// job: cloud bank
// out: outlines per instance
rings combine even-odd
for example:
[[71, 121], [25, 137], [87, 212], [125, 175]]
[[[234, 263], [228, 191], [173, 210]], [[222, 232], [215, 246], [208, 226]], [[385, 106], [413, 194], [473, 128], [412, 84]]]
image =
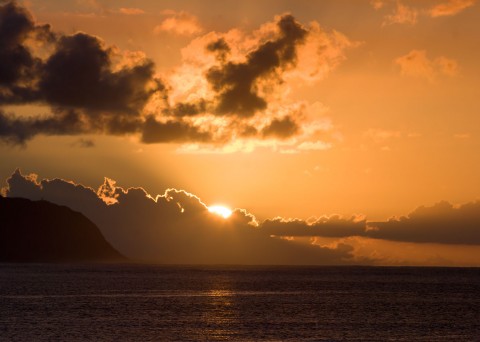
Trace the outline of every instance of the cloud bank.
[[[65, 34], [53, 31], [49, 25], [38, 25], [28, 11], [13, 1], [0, 6], [0, 104], [12, 107], [8, 112], [0, 108], [0, 140], [12, 144], [24, 144], [38, 135], [80, 135], [87, 134], [136, 135], [144, 143], [160, 143], [171, 142], [223, 146], [233, 143], [294, 147], [307, 141], [313, 143], [322, 142], [328, 147], [334, 139], [330, 128], [312, 131], [311, 127], [318, 127], [319, 113], [311, 114], [310, 103], [288, 100], [290, 84], [299, 81], [317, 82], [345, 58], [344, 50], [355, 45], [339, 32], [327, 32], [314, 22], [305, 27], [289, 14], [281, 15], [250, 34], [235, 29], [226, 33], [210, 32], [198, 37], [202, 30], [196, 18], [184, 12], [168, 12], [164, 21], [157, 27], [157, 31], [197, 36], [183, 51], [183, 64], [165, 76], [160, 77], [152, 60], [139, 51], [121, 51], [114, 46], [109, 46], [99, 37], [83, 32]], [[49, 108], [51, 112], [28, 117], [16, 115], [14, 107], [28, 104]], [[140, 15], [141, 11], [134, 8], [122, 8], [122, 13]]]
[[123, 189], [107, 178], [102, 186], [96, 191], [87, 187], [60, 179], [38, 181], [36, 175], [23, 176], [18, 170], [8, 179], [8, 186], [5, 192], [7, 197], [21, 197], [37, 200], [43, 199], [58, 204], [65, 205], [84, 214], [97, 225], [110, 243], [131, 258], [163, 263], [203, 264], [345, 264], [352, 261], [351, 246], [341, 244], [333, 248], [322, 247], [268, 236], [262, 230], [254, 216], [241, 209], [236, 209], [227, 220], [208, 211], [207, 206], [197, 197], [183, 190], [169, 189], [162, 195], [152, 197], [142, 188]]
[[362, 217], [354, 217], [347, 219], [337, 216], [325, 217], [312, 221], [305, 221], [296, 219], [292, 220], [280, 218], [266, 220], [261, 226], [267, 234], [279, 236], [293, 236], [324, 237], [333, 238], [362, 237], [392, 241], [418, 243], [426, 243], [472, 245], [480, 245], [480, 200], [458, 206], [453, 205], [447, 202], [440, 202], [430, 207], [419, 207], [407, 216], [395, 217], [383, 222], [376, 222], [368, 221]]
[[[36, 200], [44, 199], [60, 205], [65, 205], [84, 214], [95, 223], [113, 246], [132, 258], [157, 262], [173, 263], [278, 264], [344, 264], [360, 262], [348, 240], [354, 238], [366, 238], [382, 241], [402, 242], [422, 244], [429, 243], [448, 245], [480, 246], [480, 201], [455, 206], [443, 201], [430, 207], [419, 207], [408, 215], [381, 222], [368, 221], [365, 217], [355, 216], [348, 218], [337, 216], [326, 216], [308, 220], [276, 218], [258, 222], [254, 215], [242, 209], [235, 209], [227, 220], [210, 212], [207, 206], [196, 196], [183, 190], [167, 189], [163, 195], [151, 196], [142, 188], [123, 189], [107, 178], [98, 190], [60, 179], [39, 181], [36, 175], [23, 175], [17, 169], [8, 180], [3, 194], [8, 197], [20, 197]], [[327, 245], [318, 243], [317, 238], [335, 239], [338, 243]], [[372, 263], [368, 258], [362, 258], [361, 263]]]

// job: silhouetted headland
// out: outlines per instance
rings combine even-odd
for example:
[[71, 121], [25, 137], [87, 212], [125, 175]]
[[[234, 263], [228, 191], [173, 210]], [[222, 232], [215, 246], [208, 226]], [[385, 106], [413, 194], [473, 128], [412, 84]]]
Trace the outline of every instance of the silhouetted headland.
[[82, 214], [64, 206], [60, 206], [46, 201], [33, 201], [21, 198], [5, 198], [0, 195], [0, 261], [5, 262], [124, 262], [128, 259], [122, 255], [107, 242], [96, 225]]

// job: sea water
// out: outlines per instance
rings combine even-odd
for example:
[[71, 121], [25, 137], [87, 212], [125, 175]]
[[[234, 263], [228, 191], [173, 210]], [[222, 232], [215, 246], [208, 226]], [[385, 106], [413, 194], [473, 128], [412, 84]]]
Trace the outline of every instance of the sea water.
[[480, 268], [356, 267], [194, 266], [36, 264], [0, 264], [0, 341], [208, 341], [223, 340], [258, 341], [480, 341]]

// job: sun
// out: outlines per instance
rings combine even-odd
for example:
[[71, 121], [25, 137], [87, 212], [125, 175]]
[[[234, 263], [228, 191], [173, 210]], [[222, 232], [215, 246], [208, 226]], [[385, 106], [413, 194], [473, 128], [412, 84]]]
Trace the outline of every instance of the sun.
[[209, 207], [208, 206], [208, 211], [215, 214], [220, 216], [226, 219], [230, 217], [232, 213], [232, 210], [224, 206], [220, 205], [214, 205]]

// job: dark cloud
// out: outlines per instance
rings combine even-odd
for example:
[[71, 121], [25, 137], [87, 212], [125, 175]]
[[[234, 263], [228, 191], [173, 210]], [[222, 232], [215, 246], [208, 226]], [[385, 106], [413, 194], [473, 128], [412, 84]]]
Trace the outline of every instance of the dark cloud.
[[46, 115], [34, 117], [18, 118], [10, 114], [7, 114], [0, 110], [0, 139], [6, 143], [23, 145], [28, 140], [39, 134], [52, 135], [74, 135], [82, 133], [87, 133], [91, 131], [90, 127], [83, 121], [78, 113], [72, 110], [66, 111], [56, 111], [54, 115]]
[[266, 234], [280, 236], [314, 236], [340, 238], [354, 236], [361, 236], [365, 234], [366, 222], [365, 220], [358, 220], [353, 217], [350, 219], [344, 219], [338, 216], [333, 216], [331, 217], [323, 217], [311, 223], [299, 219], [289, 220], [285, 220], [281, 218], [272, 219], [268, 219], [263, 222], [261, 226]]
[[[143, 109], [147, 101], [156, 93], [165, 93], [165, 87], [161, 81], [154, 76], [154, 63], [150, 60], [144, 59], [139, 62], [131, 62], [120, 68], [113, 65], [113, 51], [104, 45], [99, 38], [81, 32], [71, 35], [54, 35], [48, 25], [35, 25], [30, 14], [13, 1], [0, 7], [0, 104], [17, 104], [36, 103], [49, 105], [52, 112], [48, 115], [37, 115], [30, 117], [20, 117], [0, 111], [0, 140], [14, 144], [22, 144], [39, 134], [50, 135], [71, 135], [89, 133], [103, 133], [121, 135], [139, 132], [144, 126]], [[28, 39], [35, 39], [42, 44], [49, 44], [54, 51], [44, 62], [36, 56], [27, 45]]]
[[303, 220], [287, 220], [279, 219], [267, 220], [260, 225], [266, 233], [278, 236], [311, 236], [340, 238], [356, 236], [393, 241], [420, 243], [456, 244], [471, 245], [480, 245], [480, 200], [456, 207], [446, 202], [440, 202], [431, 207], [420, 207], [407, 216], [398, 219], [394, 218], [384, 222], [369, 222], [363, 219], [359, 220], [355, 218], [345, 219], [335, 216], [328, 218], [322, 218], [314, 222], [307, 222]]
[[245, 137], [249, 137], [256, 136], [258, 133], [258, 129], [250, 125], [245, 125], [241, 127], [239, 131], [240, 135], [241, 136]]
[[290, 117], [285, 117], [281, 119], [275, 119], [268, 125], [262, 129], [262, 133], [263, 137], [274, 137], [282, 139], [288, 138], [294, 135], [299, 132], [299, 127], [295, 121]]
[[397, 241], [404, 241], [424, 243], [431, 243], [480, 245], [480, 201], [477, 201], [456, 207], [447, 202], [441, 202], [429, 207], [422, 206], [418, 208], [406, 217], [402, 217], [398, 219], [391, 219], [386, 222], [370, 222], [368, 225], [369, 229], [367, 233], [369, 237]]
[[132, 67], [125, 67], [118, 71], [112, 71], [111, 52], [103, 46], [102, 42], [97, 38], [84, 33], [77, 33], [73, 35], [61, 37], [56, 46], [56, 50], [45, 63], [43, 76], [40, 83], [40, 90], [49, 104], [65, 107], [83, 108], [88, 110], [87, 113], [106, 112], [112, 112], [138, 115], [152, 94], [162, 88], [161, 84], [154, 79], [154, 67], [153, 62], [146, 60], [139, 64]]
[[[217, 95], [216, 112], [221, 115], [236, 115], [246, 117], [252, 116], [257, 112], [267, 108], [267, 101], [258, 94], [258, 82], [274, 74], [278, 74], [289, 66], [294, 65], [296, 61], [296, 47], [304, 41], [307, 31], [290, 15], [284, 15], [277, 23], [280, 33], [277, 39], [265, 42], [247, 56], [247, 60], [242, 63], [228, 62], [216, 67], [211, 68], [207, 73], [207, 78]], [[220, 52], [226, 49], [221, 42], [217, 41], [207, 46], [211, 51]]]
[[371, 222], [355, 217], [345, 219], [338, 216], [323, 217], [314, 221], [273, 219], [258, 224], [253, 216], [244, 210], [236, 209], [230, 218], [226, 220], [209, 212], [207, 206], [197, 197], [183, 190], [169, 189], [162, 195], [154, 198], [141, 188], [122, 189], [107, 177], [104, 183], [97, 191], [81, 185], [59, 179], [38, 181], [35, 175], [24, 176], [17, 169], [7, 181], [8, 186], [3, 193], [8, 197], [20, 197], [36, 200], [44, 199], [60, 205], [65, 205], [84, 214], [98, 226], [109, 242], [129, 257], [168, 263], [229, 263], [252, 264], [342, 264], [356, 261], [352, 246], [339, 243], [335, 249], [288, 240], [280, 237], [311, 237], [344, 238], [356, 236], [393, 241], [416, 243], [428, 243], [480, 245], [480, 202], [473, 202], [456, 207], [443, 201], [431, 207], [420, 207], [408, 216], [383, 222]]
[[73, 143], [72, 144], [73, 147], [88, 148], [96, 147], [95, 146], [95, 141], [91, 139], [87, 139], [81, 138], [79, 139]]
[[[130, 257], [166, 263], [203, 264], [215, 263], [230, 264], [343, 264], [352, 262], [352, 246], [340, 244], [337, 248], [329, 248], [289, 241], [268, 236], [255, 223], [255, 218], [243, 210], [236, 209], [230, 218], [226, 220], [209, 212], [205, 204], [197, 197], [182, 190], [168, 189], [164, 195], [151, 198], [143, 188], [132, 188], [125, 190], [116, 186], [112, 180], [106, 179], [104, 184], [97, 193], [93, 189], [59, 179], [38, 181], [34, 176], [22, 176], [18, 170], [8, 179], [7, 197], [26, 197], [33, 200], [44, 199], [60, 205], [65, 205], [84, 214], [100, 228], [108, 241], [119, 250]], [[109, 205], [101, 199], [108, 195]]]
[[207, 103], [205, 100], [201, 99], [200, 100], [196, 102], [182, 103], [177, 103], [171, 111], [171, 113], [175, 116], [194, 116], [199, 114], [206, 113], [205, 112], [207, 108]]
[[[300, 132], [298, 121], [292, 115], [282, 118], [273, 118], [274, 114], [266, 113], [269, 123], [264, 127], [252, 127], [248, 119], [258, 112], [267, 108], [266, 89], [282, 81], [282, 73], [296, 64], [296, 48], [303, 43], [308, 32], [290, 15], [281, 16], [276, 23], [277, 31], [269, 40], [263, 41], [247, 55], [244, 62], [229, 61], [231, 49], [225, 39], [221, 38], [207, 44], [204, 48], [217, 55], [217, 66], [206, 71], [206, 77], [214, 92], [213, 98], [174, 103], [169, 99], [167, 86], [155, 74], [155, 64], [149, 59], [129, 58], [127, 53], [121, 65], [116, 62], [119, 56], [99, 38], [82, 32], [68, 35], [53, 32], [48, 25], [37, 25], [28, 11], [13, 1], [0, 6], [0, 105], [14, 105], [37, 104], [49, 107], [49, 113], [33, 113], [30, 117], [17, 115], [0, 110], [0, 141], [10, 144], [23, 144], [38, 135], [80, 135], [84, 134], [139, 135], [143, 143], [186, 142], [221, 144], [231, 141], [233, 137], [265, 139], [285, 139]], [[202, 126], [193, 117], [209, 113], [229, 117], [218, 130], [212, 119]], [[37, 57], [42, 50], [42, 58]]]
[[[37, 30], [29, 13], [24, 9], [18, 6], [15, 2], [10, 2], [0, 7], [0, 104], [21, 102], [26, 100], [31, 101], [35, 99], [35, 91], [33, 91], [34, 82], [41, 68], [41, 60], [33, 56], [31, 52], [25, 44], [25, 41]], [[43, 27], [39, 30], [46, 35], [45, 31], [49, 28]]]
[[209, 132], [202, 132], [196, 127], [185, 122], [175, 121], [160, 122], [152, 117], [147, 117], [142, 130], [142, 142], [147, 143], [153, 143], [175, 141], [179, 142], [186, 141], [211, 141], [211, 136]]
[[228, 55], [231, 51], [231, 49], [227, 42], [226, 42], [224, 38], [221, 38], [217, 40], [212, 42], [206, 46], [206, 50], [211, 52], [216, 53], [217, 58], [221, 61], [225, 61]]

